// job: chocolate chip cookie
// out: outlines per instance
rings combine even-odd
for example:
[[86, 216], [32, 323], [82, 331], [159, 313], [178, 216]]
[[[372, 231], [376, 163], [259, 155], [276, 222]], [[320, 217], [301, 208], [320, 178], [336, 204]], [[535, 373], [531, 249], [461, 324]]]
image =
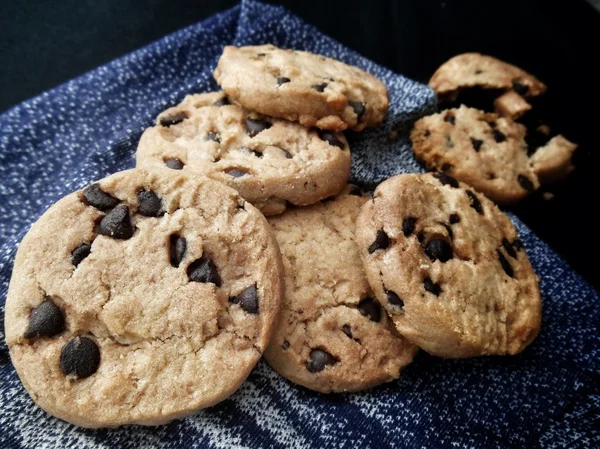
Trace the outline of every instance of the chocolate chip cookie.
[[389, 102], [387, 89], [383, 83], [371, 74], [333, 59], [303, 51], [280, 49], [272, 45], [238, 47], [226, 46], [214, 72], [214, 77], [230, 98], [249, 109], [267, 115], [299, 122], [305, 126], [335, 131], [350, 129], [357, 131], [376, 126], [382, 122], [387, 112]]
[[237, 190], [245, 198], [267, 215], [282, 213], [288, 202], [295, 205], [307, 205], [337, 193], [343, 189], [350, 173], [351, 156], [347, 141], [342, 134], [306, 128], [296, 123], [255, 114], [229, 102], [228, 97], [223, 92], [189, 95], [182, 103], [160, 114], [154, 127], [147, 129], [141, 137], [136, 154], [136, 165], [143, 168], [158, 167], [205, 175]]
[[511, 222], [491, 201], [445, 173], [396, 175], [377, 186], [373, 200], [366, 203], [357, 220], [357, 241], [369, 282], [379, 301], [387, 310], [400, 333], [413, 343], [436, 356], [456, 358], [484, 355], [518, 354], [533, 340], [539, 331], [541, 318], [541, 301], [538, 281], [515, 229]]
[[355, 221], [361, 207], [369, 198], [350, 186], [344, 193], [328, 201], [305, 208], [291, 209], [280, 215], [269, 219], [281, 249], [286, 275], [286, 287], [281, 318], [271, 343], [265, 352], [265, 358], [272, 367], [285, 377], [308, 388], [325, 393], [362, 390], [397, 378], [402, 370], [413, 358], [416, 348], [401, 337], [369, 287], [355, 241]]
[[527, 154], [527, 146], [525, 142], [526, 127], [509, 119], [474, 109], [462, 106], [457, 109], [450, 109], [421, 119], [416, 122], [411, 133], [413, 148], [416, 158], [422, 161], [430, 169], [444, 172], [482, 192], [489, 198], [501, 204], [512, 204], [525, 197], [540, 186]]
[[62, 419], [83, 427], [104, 427], [135, 423], [152, 425], [164, 423], [221, 401], [235, 391], [256, 364], [268, 342], [278, 313], [282, 294], [282, 267], [278, 246], [265, 218], [231, 188], [204, 178], [195, 179], [176, 172], [132, 170], [114, 174], [58, 201], [35, 223], [18, 248], [6, 303], [5, 328], [11, 358], [27, 391], [41, 408]]

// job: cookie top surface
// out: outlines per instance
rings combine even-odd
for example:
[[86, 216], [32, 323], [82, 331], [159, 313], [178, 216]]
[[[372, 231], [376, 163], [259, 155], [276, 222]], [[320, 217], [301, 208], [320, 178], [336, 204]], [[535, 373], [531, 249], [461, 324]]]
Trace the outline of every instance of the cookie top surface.
[[281, 213], [289, 202], [296, 205], [310, 204], [339, 192], [344, 187], [350, 172], [351, 157], [348, 144], [342, 134], [306, 128], [296, 123], [257, 115], [230, 103], [223, 92], [189, 95], [182, 103], [160, 114], [154, 127], [147, 129], [141, 137], [136, 154], [137, 167], [159, 167], [203, 174], [233, 188], [267, 215]]
[[460, 90], [465, 88], [478, 87], [485, 89], [513, 90], [526, 97], [534, 97], [546, 92], [546, 86], [534, 76], [515, 66], [495, 58], [477, 53], [465, 53], [452, 58], [439, 67], [430, 80], [429, 85], [442, 97], [452, 96]]
[[491, 201], [445, 174], [408, 174], [391, 177], [377, 187], [373, 200], [366, 203], [357, 220], [357, 241], [371, 287], [382, 305], [387, 309], [399, 332], [409, 340], [433, 355], [452, 358], [497, 354], [515, 354], [523, 350], [536, 336], [540, 328], [541, 302], [538, 281], [512, 223]]
[[526, 131], [525, 126], [493, 113], [487, 113], [462, 106], [457, 109], [451, 109], [422, 118], [415, 123], [411, 136], [415, 156], [430, 169], [446, 172], [457, 179], [470, 185], [494, 201], [503, 204], [511, 204], [523, 198], [539, 187], [538, 179], [531, 166], [527, 153], [527, 146], [524, 139]]
[[286, 288], [280, 321], [271, 343], [264, 354], [269, 364], [282, 375], [294, 382], [320, 392], [359, 391], [399, 377], [402, 368], [412, 360], [417, 349], [397, 333], [393, 324], [374, 296], [368, 284], [355, 240], [354, 228], [357, 215], [369, 197], [349, 194], [355, 190], [346, 189], [344, 193], [331, 200], [305, 208], [292, 209], [279, 216], [269, 219], [281, 249], [286, 275]]
[[133, 423], [160, 424], [216, 403], [230, 395], [246, 378], [268, 343], [281, 303], [283, 270], [276, 241], [264, 217], [232, 189], [208, 179], [194, 179], [178, 173], [131, 170], [112, 175], [87, 188], [66, 196], [50, 208], [32, 227], [18, 248], [6, 303], [5, 328], [11, 358], [24, 385], [37, 404], [55, 416], [83, 427], [102, 427]]
[[386, 115], [389, 102], [387, 88], [379, 79], [360, 69], [330, 58], [302, 51], [280, 49], [272, 45], [237, 47], [226, 46], [214, 72], [215, 79], [231, 98], [245, 107], [263, 114], [299, 122], [306, 126], [337, 131], [352, 129], [357, 131], [380, 124]]

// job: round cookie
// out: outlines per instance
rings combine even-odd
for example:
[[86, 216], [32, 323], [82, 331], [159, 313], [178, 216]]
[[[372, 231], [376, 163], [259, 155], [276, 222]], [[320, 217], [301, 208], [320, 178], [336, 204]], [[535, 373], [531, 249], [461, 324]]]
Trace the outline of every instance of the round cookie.
[[303, 51], [280, 49], [272, 45], [239, 47], [226, 46], [214, 72], [215, 79], [229, 96], [244, 107], [271, 116], [299, 122], [305, 126], [336, 131], [351, 129], [359, 131], [367, 127], [374, 127], [382, 122], [387, 112], [389, 102], [387, 89], [383, 83], [371, 74], [333, 59]]
[[369, 282], [381, 304], [386, 308], [399, 332], [409, 340], [433, 355], [450, 358], [520, 353], [539, 333], [541, 318], [541, 301], [538, 281], [512, 223], [491, 201], [444, 173], [397, 175], [381, 183], [376, 189], [373, 200], [365, 204], [357, 220], [357, 241]]
[[468, 184], [500, 204], [512, 204], [523, 198], [539, 187], [539, 181], [531, 166], [527, 153], [527, 146], [524, 139], [526, 131], [524, 126], [493, 113], [487, 113], [462, 106], [457, 109], [450, 109], [421, 119], [416, 122], [411, 133], [412, 147], [417, 159], [421, 160], [430, 169], [446, 172], [459, 180]]
[[109, 427], [134, 423], [152, 425], [165, 423], [225, 399], [239, 387], [261, 356], [271, 336], [281, 303], [283, 270], [277, 244], [265, 218], [231, 188], [204, 178], [193, 178], [177, 172], [132, 170], [115, 174], [67, 196], [51, 207], [32, 227], [18, 248], [6, 303], [5, 328], [11, 359], [27, 391], [40, 407], [63, 420], [84, 427]]
[[266, 360], [281, 375], [310, 389], [326, 393], [362, 390], [398, 378], [403, 367], [410, 363], [417, 349], [399, 335], [369, 287], [355, 241], [355, 221], [361, 207], [369, 198], [350, 186], [344, 193], [328, 201], [305, 208], [292, 209], [279, 216], [269, 219], [281, 249], [286, 275], [286, 288], [279, 325], [265, 353]]
[[147, 129], [141, 137], [136, 154], [137, 168], [159, 167], [198, 173], [221, 182], [235, 189], [247, 200], [251, 202], [267, 216], [284, 212], [287, 202], [297, 205], [306, 205], [335, 194], [344, 188], [350, 172], [351, 157], [347, 141], [343, 135], [314, 129], [307, 129], [295, 123], [258, 115], [231, 104], [223, 92], [189, 95], [182, 103], [160, 114], [154, 127]]

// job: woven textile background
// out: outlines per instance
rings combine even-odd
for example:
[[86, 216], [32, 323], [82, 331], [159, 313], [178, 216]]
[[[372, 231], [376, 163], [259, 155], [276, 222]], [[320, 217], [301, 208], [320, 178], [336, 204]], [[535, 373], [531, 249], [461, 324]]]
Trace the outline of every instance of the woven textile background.
[[[600, 296], [518, 220], [512, 216], [540, 279], [543, 296], [543, 329], [536, 341], [523, 353], [514, 357], [490, 357], [451, 361], [434, 358], [422, 352], [397, 381], [363, 393], [322, 395], [297, 386], [278, 376], [262, 360], [238, 392], [225, 401], [194, 416], [156, 428], [132, 426], [115, 430], [82, 430], [58, 420], [37, 408], [24, 390], [10, 362], [1, 325], [0, 332], [0, 447], [142, 448], [241, 447], [399, 447], [403, 448], [524, 447], [600, 447]], [[268, 44], [325, 54], [365, 69], [384, 81], [390, 92], [390, 112], [384, 127], [359, 134], [347, 133], [353, 153], [353, 181], [369, 187], [395, 173], [421, 171], [413, 158], [406, 137], [414, 119], [435, 109], [435, 96], [430, 89], [372, 63], [324, 35], [283, 9], [245, 0], [241, 5], [169, 36], [16, 107], [0, 116], [0, 324], [16, 247], [32, 223], [57, 199], [113, 172], [133, 167], [135, 147], [143, 129], [151, 124], [160, 111], [180, 101], [186, 94], [217, 89], [211, 74], [224, 45]], [[394, 141], [388, 136], [392, 129], [400, 135]], [[569, 233], [575, 244], [586, 244]]]

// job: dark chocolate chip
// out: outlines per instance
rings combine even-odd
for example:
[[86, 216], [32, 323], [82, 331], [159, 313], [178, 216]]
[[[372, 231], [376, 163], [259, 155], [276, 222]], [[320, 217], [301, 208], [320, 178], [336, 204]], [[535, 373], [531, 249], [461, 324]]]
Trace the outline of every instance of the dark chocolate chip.
[[399, 296], [399, 295], [394, 292], [389, 290], [385, 290], [388, 300], [389, 303], [395, 306], [402, 308], [404, 307], [404, 303], [400, 297]]
[[184, 166], [184, 164], [180, 159], [176, 158], [169, 158], [164, 161], [166, 166], [171, 169], [178, 170], [182, 170]]
[[350, 325], [349, 324], [345, 324], [342, 326], [342, 330], [349, 338], [353, 339], [353, 337]]
[[470, 206], [474, 209], [480, 214], [483, 215], [484, 213], [482, 205], [478, 197], [471, 191], [466, 189], [466, 193], [470, 200]]
[[529, 90], [529, 86], [526, 85], [516, 81], [513, 81], [512, 86], [514, 91], [520, 95], [523, 96], [527, 95], [527, 94]]
[[525, 190], [530, 193], [534, 191], [535, 189], [534, 185], [529, 178], [521, 174], [519, 174], [517, 178], [517, 180], [520, 186]]
[[119, 203], [119, 199], [118, 199], [107, 193], [102, 190], [99, 183], [95, 183], [83, 189], [83, 195], [86, 202], [90, 205], [99, 209], [103, 210], [110, 209], [114, 207]]
[[182, 111], [181, 112], [177, 112], [170, 115], [165, 116], [161, 117], [160, 121], [160, 125], [164, 127], [169, 127], [180, 123], [184, 120], [188, 118], [188, 116], [186, 112]]
[[450, 123], [451, 125], [455, 125], [456, 119], [454, 115], [453, 114], [447, 113], [444, 118], [444, 121]]
[[427, 256], [433, 261], [438, 260], [443, 263], [447, 262], [449, 260], [453, 258], [453, 252], [451, 244], [445, 240], [441, 239], [431, 239], [425, 246], [424, 251]]
[[62, 350], [60, 360], [60, 367], [62, 372], [67, 376], [71, 375], [80, 378], [85, 378], [90, 376], [96, 372], [100, 363], [100, 352], [98, 347], [94, 341], [86, 337], [77, 336], [66, 344]]
[[429, 277], [428, 277], [424, 279], [424, 286], [425, 290], [435, 295], [435, 296], [439, 296], [440, 295], [442, 290], [441, 290], [440, 286], [432, 281]]
[[214, 102], [213, 105], [216, 106], [223, 106], [231, 104], [227, 96], [225, 96], [220, 99]]
[[508, 276], [512, 278], [514, 274], [513, 270], [510, 264], [501, 251], [497, 249], [497, 253], [499, 261], [504, 271]]
[[494, 129], [498, 126], [497, 125], [495, 121], [489, 121], [487, 122], [490, 127], [490, 128]]
[[519, 239], [515, 239], [513, 242], [513, 247], [518, 251], [524, 248], [523, 242]]
[[99, 228], [99, 234], [117, 239], [130, 239], [133, 235], [133, 228], [130, 220], [130, 216], [128, 207], [124, 205], [119, 205], [112, 210], [105, 216], [101, 220]]
[[475, 70], [475, 74], [478, 75], [484, 72], [480, 69], [476, 69], [478, 70]]
[[90, 254], [91, 250], [91, 244], [83, 243], [72, 251], [71, 256], [71, 260], [72, 264], [76, 267]]
[[402, 229], [405, 236], [408, 237], [414, 232], [415, 227], [417, 219], [414, 217], [405, 217], [403, 220], [402, 225]]
[[225, 173], [235, 178], [238, 178], [249, 174], [246, 170], [238, 168], [231, 168], [226, 170], [225, 169]]
[[54, 303], [51, 299], [47, 299], [37, 307], [32, 309], [30, 314], [28, 327], [24, 335], [24, 337], [28, 339], [40, 337], [50, 337], [61, 333], [65, 327], [65, 322], [63, 314], [59, 308]]
[[460, 222], [460, 216], [459, 218], [458, 214], [451, 214], [449, 220], [451, 225], [452, 224], [456, 224]]
[[319, 372], [323, 370], [327, 365], [332, 365], [338, 362], [330, 353], [320, 349], [313, 349], [310, 353], [311, 360], [306, 365], [308, 371], [312, 373]]
[[262, 57], [266, 56], [266, 53], [257, 53], [257, 57]]
[[424, 234], [422, 232], [417, 235], [417, 238], [420, 244], [421, 243], [424, 241]]
[[254, 314], [258, 314], [259, 310], [258, 297], [258, 292], [256, 286], [254, 284], [247, 287], [246, 289], [236, 296], [228, 298], [230, 303], [239, 304], [242, 309], [248, 313]]
[[452, 240], [453, 236], [453, 231], [449, 224], [442, 223], [442, 224], [447, 231], [448, 233], [448, 235]]
[[283, 350], [287, 350], [290, 346], [290, 344], [288, 340], [284, 340], [282, 344], [282, 348]]
[[430, 130], [426, 130], [424, 134], [426, 136], [424, 137], [429, 137], [431, 135], [431, 131]]
[[161, 211], [162, 207], [162, 202], [160, 198], [153, 191], [149, 190], [142, 189], [138, 191], [137, 196], [139, 202], [138, 213], [144, 216], [151, 217], [156, 217], [160, 216], [165, 213]]
[[265, 155], [263, 154], [265, 153], [261, 152], [254, 150], [250, 150], [256, 157], [261, 158]]
[[211, 140], [215, 142], [220, 143], [221, 141], [221, 136], [219, 133], [213, 132], [208, 132], [205, 138], [206, 141]]
[[381, 318], [381, 309], [380, 305], [376, 299], [370, 298], [366, 298], [359, 303], [358, 308], [359, 312], [364, 316], [368, 317], [372, 321], [379, 322]]
[[253, 137], [265, 130], [270, 128], [272, 125], [271, 123], [265, 120], [253, 119], [247, 118], [246, 121], [247, 132], [250, 137]]
[[514, 248], [506, 238], [502, 238], [502, 245], [505, 250], [507, 254], [516, 259], [518, 257]]
[[187, 272], [189, 280], [195, 282], [208, 283], [212, 283], [219, 287], [221, 286], [222, 282], [218, 272], [217, 268], [210, 257], [203, 257], [191, 263], [187, 268]]
[[448, 163], [444, 163], [441, 168], [442, 172], [446, 172], [450, 171], [453, 167], [452, 165]]
[[323, 93], [326, 87], [327, 87], [327, 83], [323, 83], [311, 86], [314, 89], [319, 92]]
[[503, 142], [506, 140], [506, 136], [500, 131], [496, 129], [493, 129], [492, 134], [496, 142], [499, 143]]
[[358, 196], [360, 197], [361, 196], [364, 194], [361, 188], [357, 186], [353, 185], [350, 190], [349, 193], [349, 195]]
[[178, 268], [185, 255], [187, 247], [186, 239], [176, 234], [170, 235], [170, 262], [173, 267]]
[[291, 81], [291, 79], [286, 77], [278, 77], [277, 79], [277, 83], [279, 86], [283, 84], [287, 83]]
[[454, 188], [458, 188], [459, 186], [458, 181], [454, 178], [451, 176], [447, 174], [442, 172], [443, 173], [434, 173], [433, 176], [440, 181], [442, 185], [449, 185]]
[[357, 122], [360, 122], [363, 117], [366, 110], [366, 106], [365, 103], [352, 101], [349, 101], [349, 104], [352, 108], [357, 116]]
[[483, 141], [483, 140], [472, 138], [470, 139], [473, 147], [476, 152], [480, 152], [479, 151], [484, 142]]
[[378, 230], [376, 236], [375, 240], [368, 249], [369, 255], [376, 251], [380, 249], [385, 249], [389, 247], [390, 243], [389, 237], [387, 235], [383, 230]]
[[293, 157], [293, 156], [290, 152], [283, 148], [279, 147], [277, 147], [278, 149], [282, 151], [287, 159], [292, 159]]
[[334, 134], [328, 131], [321, 130], [317, 130], [318, 135], [320, 139], [329, 143], [330, 145], [340, 147], [338, 148], [344, 149], [344, 143]]

